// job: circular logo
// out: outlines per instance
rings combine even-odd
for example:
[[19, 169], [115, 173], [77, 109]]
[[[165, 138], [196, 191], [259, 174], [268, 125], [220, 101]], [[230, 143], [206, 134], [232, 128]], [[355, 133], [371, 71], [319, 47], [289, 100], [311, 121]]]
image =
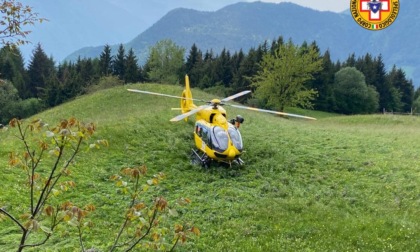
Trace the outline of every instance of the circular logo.
[[396, 19], [398, 15], [400, 9], [399, 0], [350, 0], [350, 9], [353, 19], [362, 27], [369, 30], [381, 30], [386, 28], [390, 26]]

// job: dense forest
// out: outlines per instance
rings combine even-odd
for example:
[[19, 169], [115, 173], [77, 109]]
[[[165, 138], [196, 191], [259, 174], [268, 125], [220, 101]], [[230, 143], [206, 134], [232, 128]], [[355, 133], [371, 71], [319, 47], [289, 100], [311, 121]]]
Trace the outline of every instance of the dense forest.
[[[282, 45], [293, 42], [284, 42], [283, 37], [279, 38], [270, 43], [266, 42], [246, 52], [232, 52], [225, 50], [216, 55], [210, 50], [203, 52], [194, 44], [188, 51], [169, 40], [161, 41], [151, 48], [147, 62], [140, 66], [133, 50], [120, 45], [117, 52], [111, 52], [110, 45], [105, 45], [99, 58], [80, 58], [75, 62], [65, 62], [57, 64], [52, 57], [48, 57], [40, 44], [36, 45], [29, 63], [25, 66], [24, 60], [18, 48], [5, 46], [0, 51], [0, 123], [6, 123], [13, 117], [25, 118], [45, 109], [56, 106], [77, 96], [114, 86], [140, 82], [148, 82], [174, 84], [183, 84], [185, 74], [189, 75], [192, 87], [196, 87], [221, 96], [225, 96], [248, 89], [256, 90], [252, 78], [263, 71], [261, 63], [266, 55], [273, 55]], [[396, 66], [392, 66], [388, 72], [381, 55], [375, 56], [368, 54], [358, 58], [352, 53], [345, 62], [333, 62], [328, 51], [322, 53], [315, 42], [305, 43], [296, 46], [302, 55], [310, 50], [315, 50], [322, 65], [321, 70], [311, 75], [309, 80], [302, 83], [307, 90], [313, 90], [315, 95], [307, 107], [322, 111], [346, 114], [355, 114], [376, 113], [384, 111], [411, 113], [420, 107], [419, 91], [415, 89], [412, 81], [407, 79], [404, 71]], [[250, 105], [273, 109], [265, 100], [253, 97], [240, 101]], [[299, 72], [293, 74], [298, 76]]]

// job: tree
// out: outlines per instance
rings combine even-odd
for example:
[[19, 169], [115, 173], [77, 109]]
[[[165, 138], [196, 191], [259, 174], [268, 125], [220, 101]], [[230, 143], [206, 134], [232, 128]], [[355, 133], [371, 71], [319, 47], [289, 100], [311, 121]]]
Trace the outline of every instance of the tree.
[[[243, 84], [246, 77], [245, 77], [241, 71], [242, 69], [241, 67], [246, 57], [242, 50], [239, 51], [232, 56], [231, 62], [232, 60], [232, 83], [230, 87], [232, 88], [232, 92], [235, 93], [246, 90], [242, 88]], [[243, 99], [247, 99], [244, 96]]]
[[415, 113], [419, 113], [420, 111], [420, 97], [417, 97], [413, 102], [413, 112]]
[[[45, 98], [43, 96], [46, 86], [46, 80], [48, 76], [56, 74], [55, 65], [54, 61], [46, 55], [46, 54], [39, 43], [34, 51], [30, 62], [29, 63], [28, 71], [29, 81], [28, 85], [26, 89], [29, 90], [29, 97], [41, 98]], [[27, 97], [21, 97], [24, 98], [29, 98]]]
[[19, 97], [17, 89], [13, 85], [10, 81], [6, 80], [0, 80], [0, 124], [6, 124], [12, 118], [25, 118], [38, 112], [42, 110], [42, 106], [41, 102], [37, 99], [33, 98], [23, 100]]
[[345, 65], [342, 67], [355, 67], [356, 63], [356, 57], [354, 53], [353, 52], [343, 64]]
[[191, 86], [192, 87], [198, 86], [199, 83], [202, 78], [203, 64], [203, 58], [202, 53], [197, 47], [195, 43], [194, 43], [191, 48], [188, 56], [186, 61], [185, 68], [186, 74], [188, 74], [190, 80]]
[[406, 76], [403, 70], [398, 68], [394, 65], [392, 69], [388, 74], [388, 78], [392, 86], [396, 88], [401, 95], [401, 111], [404, 112], [410, 112], [412, 107], [412, 105], [414, 98], [414, 87], [412, 81], [407, 80]]
[[0, 4], [0, 11], [2, 14], [0, 21], [0, 43], [4, 45], [12, 46], [16, 46], [29, 43], [29, 42], [25, 37], [32, 31], [24, 29], [29, 25], [33, 25], [38, 22], [41, 23], [47, 19], [38, 17], [38, 13], [34, 12], [30, 6], [25, 6], [21, 3], [14, 0], [3, 0]]
[[107, 76], [111, 74], [112, 72], [112, 61], [111, 48], [108, 44], [106, 45], [105, 45], [103, 50], [101, 54], [100, 55], [99, 62], [100, 72], [101, 76]]
[[[367, 82], [368, 85], [373, 85], [379, 93], [379, 109], [394, 110], [399, 110], [400, 105], [399, 104], [401, 99], [399, 94], [395, 87], [392, 86], [391, 81], [387, 80], [385, 66], [382, 59], [381, 54], [373, 60], [374, 75], [372, 76], [376, 77], [371, 82]], [[366, 77], [366, 72], [365, 75]]]
[[330, 53], [327, 49], [322, 58], [323, 71], [320, 72], [314, 75], [314, 80], [311, 81], [311, 87], [317, 91], [318, 91], [318, 96], [314, 102], [314, 108], [318, 110], [325, 111], [333, 111], [335, 102], [334, 99], [333, 90], [334, 76], [336, 70], [334, 64], [331, 62]]
[[231, 59], [230, 52], [224, 48], [220, 54], [217, 58], [215, 62], [214, 75], [215, 73], [217, 83], [220, 83], [224, 85], [224, 87], [229, 87], [232, 81], [233, 76], [232, 71], [232, 63]]
[[335, 101], [336, 99], [337, 112], [348, 114], [359, 114], [370, 113], [374, 112], [378, 109], [379, 103], [379, 96], [374, 87], [366, 85], [365, 78], [362, 72], [358, 71], [355, 67], [346, 67], [335, 73], [334, 89]]
[[121, 44], [120, 43], [117, 54], [113, 60], [112, 63], [113, 74], [117, 76], [118, 76], [118, 78], [122, 80], [124, 79], [125, 71], [126, 71], [125, 66], [126, 68], [125, 59], [125, 50], [123, 45]]
[[[241, 91], [247, 90], [251, 88], [251, 77], [257, 74], [260, 69], [260, 63], [262, 60], [264, 53], [261, 46], [256, 49], [255, 48], [251, 48], [248, 53], [240, 63], [236, 81], [235, 80], [233, 88], [236, 92]], [[248, 97], [243, 97], [246, 98]]]
[[256, 86], [255, 96], [262, 101], [265, 101], [267, 107], [276, 109], [283, 111], [286, 106], [291, 106], [312, 107], [312, 101], [317, 93], [315, 90], [306, 88], [305, 83], [313, 78], [313, 74], [322, 70], [322, 64], [319, 55], [313, 48], [305, 49], [308, 52], [302, 53], [299, 47], [293, 45], [290, 40], [287, 44], [279, 45], [278, 49], [274, 50], [274, 54], [268, 53], [264, 55], [261, 64], [261, 69], [252, 79], [254, 88]]
[[99, 78], [97, 71], [95, 68], [93, 60], [90, 58], [86, 59], [79, 60], [81, 59], [79, 59], [76, 64], [76, 68], [80, 73], [81, 78], [83, 83], [82, 83], [84, 88], [85, 88], [91, 85], [94, 80]]
[[202, 75], [199, 81], [196, 86], [197, 86], [203, 89], [212, 86], [212, 85], [215, 81], [215, 77], [213, 74], [214, 70], [215, 58], [214, 54], [212, 50], [207, 50], [204, 55], [201, 69]]
[[179, 82], [183, 75], [182, 70], [184, 63], [184, 59], [185, 49], [181, 47], [176, 45], [173, 41], [166, 39], [158, 42], [155, 46], [151, 47], [150, 52], [148, 59], [146, 63], [147, 73], [149, 80], [152, 81], [162, 83], [169, 83], [174, 84]]
[[27, 81], [27, 77], [26, 72], [24, 66], [24, 60], [20, 50], [16, 47], [12, 47], [4, 46], [0, 51], [0, 78], [5, 79], [11, 81], [18, 91], [20, 97], [25, 97], [25, 82]]
[[19, 95], [18, 97], [18, 92], [11, 82], [7, 81], [0, 80], [0, 123], [4, 124], [8, 122], [12, 117], [11, 110], [12, 106], [20, 100]]
[[124, 79], [125, 83], [134, 83], [140, 80], [141, 80], [141, 70], [138, 65], [137, 63], [137, 59], [132, 48], [130, 48], [130, 49], [127, 56], [125, 60], [125, 68]]

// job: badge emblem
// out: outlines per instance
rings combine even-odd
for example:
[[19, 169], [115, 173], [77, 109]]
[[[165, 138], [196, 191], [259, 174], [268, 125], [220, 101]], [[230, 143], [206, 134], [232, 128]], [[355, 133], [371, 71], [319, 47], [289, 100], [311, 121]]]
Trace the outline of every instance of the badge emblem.
[[353, 19], [362, 27], [369, 30], [381, 30], [386, 28], [390, 26], [396, 19], [398, 15], [400, 7], [399, 0], [350, 0], [350, 9]]

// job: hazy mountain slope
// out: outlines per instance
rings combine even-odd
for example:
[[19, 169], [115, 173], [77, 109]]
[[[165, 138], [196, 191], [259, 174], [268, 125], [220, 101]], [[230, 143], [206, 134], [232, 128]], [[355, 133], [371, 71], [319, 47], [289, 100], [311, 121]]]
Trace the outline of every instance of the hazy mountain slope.
[[[241, 49], [246, 50], [253, 46], [257, 46], [265, 40], [277, 39], [281, 34], [285, 39], [292, 38], [295, 43], [315, 40], [327, 50], [332, 44], [340, 47], [337, 51], [343, 51], [340, 48], [348, 48], [352, 45], [350, 38], [354, 36], [349, 30], [349, 24], [356, 26], [348, 16], [331, 12], [321, 12], [289, 3], [272, 4], [268, 3], [256, 2], [252, 3], [239, 3], [230, 5], [215, 12], [206, 12], [183, 8], [179, 8], [171, 11], [148, 29], [140, 34], [126, 45], [132, 47], [141, 55], [148, 55], [144, 51], [161, 39], [168, 38], [189, 49], [194, 42], [203, 50], [212, 49], [217, 53], [224, 48], [235, 51]], [[79, 55], [91, 57], [95, 54], [81, 54], [78, 50], [67, 58], [74, 59]], [[343, 35], [337, 36], [337, 30], [342, 30]], [[366, 32], [359, 28], [360, 33]], [[348, 51], [344, 54], [348, 56]]]

